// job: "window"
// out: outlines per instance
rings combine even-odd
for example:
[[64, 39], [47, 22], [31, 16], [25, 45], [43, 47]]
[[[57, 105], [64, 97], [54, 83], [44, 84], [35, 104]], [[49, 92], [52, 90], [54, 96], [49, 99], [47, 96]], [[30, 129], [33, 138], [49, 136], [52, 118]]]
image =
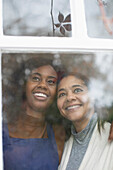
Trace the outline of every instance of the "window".
[[85, 10], [86, 18], [87, 28], [88, 36], [91, 37], [98, 38], [113, 39], [113, 11], [112, 13], [113, 9], [112, 10], [113, 6], [113, 1], [111, 0], [95, 0], [89, 1], [91, 0], [86, 0], [84, 1], [85, 5]]
[[3, 1], [3, 31], [4, 35], [26, 36], [57, 36], [59, 37], [64, 36], [68, 37], [71, 36], [71, 17], [70, 4], [69, 0], [68, 0], [60, 1], [62, 0], [57, 1], [51, 0], [47, 0], [46, 2], [40, 1], [34, 1], [32, 2], [31, 0], [27, 1], [18, 1], [14, 0], [10, 2], [8, 0], [4, 0], [6, 1]]
[[[53, 63], [60, 66], [62, 63], [70, 71], [79, 71], [89, 76], [93, 85], [93, 89], [95, 89], [95, 93], [94, 97], [96, 101], [96, 104], [103, 108], [103, 105], [111, 114], [113, 105], [113, 90], [112, 86], [113, 82], [113, 67], [112, 69], [113, 61], [113, 37], [109, 30], [112, 32], [112, 1], [108, 0], [104, 1], [90, 0], [85, 1], [81, 0], [65, 0], [61, 1], [61, 0], [56, 1], [52, 0], [51, 1], [47, 0], [44, 4], [42, 0], [36, 1], [28, 1], [22, 0], [18, 1], [14, 0], [10, 2], [7, 0], [0, 1], [0, 25], [3, 25], [0, 29], [0, 45], [1, 67], [1, 75], [2, 81], [0, 85], [1, 92], [0, 101], [2, 106], [6, 104], [10, 105], [10, 94], [6, 101], [4, 89], [8, 89], [13, 90], [10, 83], [10, 79], [16, 67], [20, 65], [22, 61], [24, 61], [32, 56], [38, 56], [39, 60], [41, 60], [45, 58], [49, 58], [53, 59]], [[103, 8], [106, 13], [105, 19], [111, 19], [110, 27], [102, 20], [101, 16], [103, 16], [102, 10], [99, 6], [99, 2], [102, 2]], [[1, 143], [0, 152], [0, 169], [3, 169], [3, 160], [2, 145]], [[0, 141], [2, 144], [2, 126], [0, 127]], [[1, 111], [1, 115], [5, 112], [4, 107]], [[1, 126], [2, 124], [2, 115], [0, 116], [0, 120]], [[92, 5], [92, 8], [88, 7]], [[20, 80], [20, 85], [22, 82]]]

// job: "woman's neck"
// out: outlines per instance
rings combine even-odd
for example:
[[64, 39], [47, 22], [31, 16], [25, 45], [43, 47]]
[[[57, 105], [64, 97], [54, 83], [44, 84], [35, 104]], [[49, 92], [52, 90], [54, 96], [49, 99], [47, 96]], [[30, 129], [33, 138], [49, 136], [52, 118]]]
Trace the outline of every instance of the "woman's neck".
[[14, 123], [16, 124], [10, 124], [8, 125], [9, 133], [9, 134], [11, 137], [22, 138], [26, 139], [27, 138], [42, 138], [45, 133], [46, 135], [46, 136], [43, 137], [47, 137], [46, 128], [46, 124], [47, 125], [45, 121], [45, 117], [44, 116], [37, 118], [39, 117], [35, 118], [37, 117], [33, 117], [29, 115], [25, 112], [21, 112], [21, 113], [18, 120]]
[[94, 108], [92, 108], [86, 115], [83, 119], [79, 120], [73, 122], [73, 124], [77, 133], [81, 132], [88, 124], [90, 120], [94, 113]]
[[27, 114], [29, 113], [25, 111], [26, 112], [22, 112], [19, 117], [19, 123], [20, 121], [22, 125], [23, 122], [24, 126], [37, 127], [44, 126], [45, 124], [45, 116], [44, 115], [32, 116], [31, 114]]
[[41, 120], [45, 119], [45, 115], [46, 111], [44, 110], [45, 111], [40, 111], [40, 112], [31, 108], [28, 106], [27, 105], [24, 111], [26, 114], [27, 115], [35, 119], [35, 118]]

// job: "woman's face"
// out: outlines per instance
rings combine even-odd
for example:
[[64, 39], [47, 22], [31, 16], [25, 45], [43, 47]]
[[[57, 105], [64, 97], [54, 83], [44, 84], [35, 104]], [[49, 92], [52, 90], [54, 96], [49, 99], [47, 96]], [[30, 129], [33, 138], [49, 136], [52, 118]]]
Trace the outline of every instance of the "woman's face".
[[89, 109], [90, 101], [89, 103], [88, 89], [87, 87], [82, 80], [77, 78], [72, 75], [70, 75], [62, 79], [58, 87], [57, 101], [57, 105], [59, 110], [61, 114], [61, 115], [68, 119], [72, 121], [72, 122], [81, 121], [85, 119], [87, 119]]
[[33, 70], [31, 74], [28, 79], [26, 86], [26, 97], [27, 101], [26, 102], [28, 107], [36, 111], [40, 112], [44, 112], [50, 106], [53, 101], [56, 94], [56, 88], [57, 74], [53, 67], [49, 65], [45, 65]]

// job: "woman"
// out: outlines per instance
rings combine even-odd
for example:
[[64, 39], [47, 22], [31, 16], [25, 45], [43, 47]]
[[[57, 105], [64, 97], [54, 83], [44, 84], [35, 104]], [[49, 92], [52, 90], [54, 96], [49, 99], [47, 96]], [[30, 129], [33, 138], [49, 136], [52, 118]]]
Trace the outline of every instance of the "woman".
[[67, 142], [66, 142], [59, 170], [93, 170], [113, 170], [113, 162], [112, 164], [113, 156], [113, 143], [108, 142], [109, 131], [110, 129], [110, 124], [105, 122], [104, 127], [106, 128], [102, 129], [100, 127], [100, 132], [99, 134], [97, 122], [98, 117], [97, 114], [94, 109], [93, 103], [90, 98], [88, 84], [89, 86], [89, 81], [85, 76], [75, 73], [77, 74], [70, 74], [64, 77], [63, 77], [58, 86], [57, 103], [58, 108], [62, 116], [71, 121], [73, 125], [72, 124], [71, 131], [71, 136]]
[[[62, 127], [60, 126], [56, 126], [52, 127], [46, 120], [46, 115], [54, 100], [56, 95], [56, 91], [57, 73], [52, 65], [52, 60], [41, 60], [34, 58], [29, 60], [22, 64], [21, 68], [13, 74], [12, 78], [13, 78], [12, 82], [14, 85], [12, 90], [7, 89], [7, 86], [4, 90], [6, 94], [10, 92], [12, 97], [10, 102], [6, 104], [5, 108], [7, 112], [7, 119], [5, 119], [5, 123], [3, 125], [3, 146], [4, 166], [4, 170], [57, 170], [59, 162], [61, 158], [63, 147], [65, 135]], [[20, 92], [22, 88], [23, 93]]]

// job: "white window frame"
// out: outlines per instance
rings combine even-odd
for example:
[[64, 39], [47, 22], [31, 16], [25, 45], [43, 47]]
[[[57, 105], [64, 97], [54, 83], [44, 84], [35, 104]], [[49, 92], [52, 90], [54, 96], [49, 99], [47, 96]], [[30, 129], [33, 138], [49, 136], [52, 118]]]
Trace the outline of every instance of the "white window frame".
[[[3, 32], [2, 27], [0, 29], [0, 48], [3, 50], [12, 50], [13, 48], [18, 49], [26, 48], [27, 51], [30, 51], [32, 49], [38, 51], [63, 51], [72, 51], [84, 49], [85, 50], [89, 49], [90, 50], [112, 50], [113, 48], [113, 44], [112, 46], [113, 40], [111, 39], [107, 39], [89, 38], [87, 35], [86, 23], [85, 18], [84, 4], [84, 0], [70, 0], [71, 6], [72, 27], [72, 37], [63, 37], [65, 38], [57, 37], [43, 37], [23, 36], [9, 36], [3, 35]], [[0, 21], [0, 25], [2, 26], [3, 24], [2, 19], [2, 5], [0, 5], [0, 17], [1, 15]], [[0, 0], [0, 4], [2, 4], [2, 1], [4, 0]]]
[[[4, 0], [0, 0], [0, 53], [0, 59], [2, 54], [2, 53], [13, 52], [52, 52], [54, 53], [59, 52], [57, 53], [64, 52], [78, 52], [82, 50], [83, 51], [100, 51], [100, 50], [104, 51], [109, 50], [109, 51], [113, 51], [113, 40], [111, 39], [104, 39], [90, 38], [87, 36], [87, 32], [85, 16], [84, 4], [84, 0], [70, 0], [71, 9], [72, 25], [72, 37], [45, 37], [22, 36], [9, 36], [3, 35], [3, 28], [2, 9], [2, 1]], [[0, 169], [2, 170], [3, 168], [3, 163], [2, 156], [3, 158], [2, 147], [2, 126], [0, 126]], [[1, 81], [0, 83], [0, 99], [1, 107], [2, 105], [2, 90]], [[2, 125], [2, 117], [1, 115], [0, 118], [0, 125]], [[0, 78], [2, 77], [1, 72], [1, 63], [0, 66]], [[2, 116], [2, 107], [1, 108], [1, 114]]]

